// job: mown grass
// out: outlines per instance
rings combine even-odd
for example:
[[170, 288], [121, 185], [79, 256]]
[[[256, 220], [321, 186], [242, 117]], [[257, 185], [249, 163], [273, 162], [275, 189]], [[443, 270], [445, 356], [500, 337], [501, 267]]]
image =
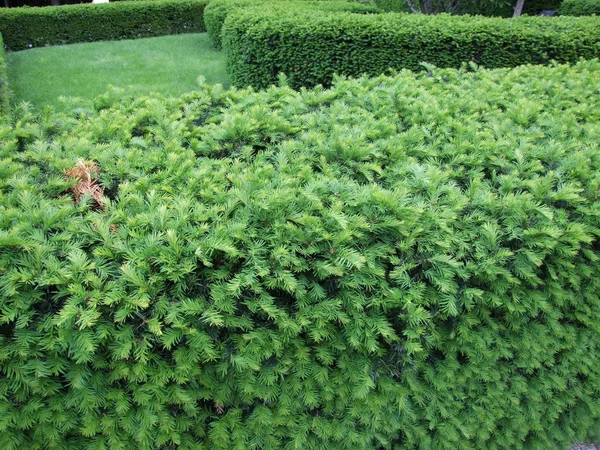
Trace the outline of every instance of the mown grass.
[[229, 86], [229, 79], [225, 69], [225, 55], [211, 47], [207, 35], [203, 33], [168, 36], [144, 39], [77, 44], [28, 50], [8, 54], [8, 71], [10, 88], [13, 94], [13, 103], [28, 101], [38, 108], [49, 104], [60, 110], [66, 106], [58, 99], [62, 96], [75, 97], [90, 100], [106, 91], [110, 85], [145, 94], [157, 92], [167, 96], [175, 96], [194, 89], [197, 85], [197, 78], [201, 75], [205, 77], [207, 83], [219, 83]]

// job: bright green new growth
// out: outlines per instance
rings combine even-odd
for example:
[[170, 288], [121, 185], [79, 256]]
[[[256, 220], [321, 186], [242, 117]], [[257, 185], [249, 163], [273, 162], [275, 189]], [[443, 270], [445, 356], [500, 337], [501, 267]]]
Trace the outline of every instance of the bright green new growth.
[[278, 4], [271, 7], [237, 8], [228, 15], [222, 30], [223, 47], [227, 55], [229, 73], [234, 85], [264, 88], [277, 82], [278, 73], [285, 72], [293, 88], [314, 86], [318, 84], [329, 85], [334, 74], [357, 77], [366, 74], [373, 76], [399, 69], [423, 70], [423, 62], [440, 67], [459, 67], [469, 61], [485, 67], [512, 67], [524, 64], [547, 64], [552, 61], [575, 62], [582, 58], [588, 59], [600, 57], [600, 18], [594, 17], [563, 18], [525, 17], [512, 20], [493, 18], [440, 15], [434, 16], [399, 14], [384, 14], [372, 15], [317, 11], [297, 3], [288, 3], [284, 9]]
[[39, 109], [48, 104], [62, 111], [72, 103], [60, 101], [60, 97], [79, 97], [89, 102], [107, 90], [109, 85], [124, 88], [139, 95], [147, 95], [154, 91], [166, 96], [177, 96], [197, 88], [197, 78], [202, 75], [208, 84], [222, 83], [229, 86], [224, 54], [213, 49], [206, 34], [183, 34], [144, 39], [77, 44], [9, 53], [8, 58], [13, 102], [29, 101]]
[[[36, 116], [22, 108], [16, 111], [14, 127], [0, 127], [0, 439], [5, 449], [320, 449], [561, 449], [595, 429], [599, 423], [600, 281], [600, 62], [591, 60], [569, 67], [530, 67], [474, 72], [434, 69], [415, 75], [405, 72], [390, 78], [338, 80], [331, 89], [294, 91], [284, 86], [260, 92], [209, 87], [175, 100], [132, 98], [115, 92], [98, 98], [93, 109], [80, 108], [67, 115]], [[74, 205], [77, 180], [63, 174], [75, 166], [90, 167], [90, 180], [106, 197], [100, 203], [86, 196]]]

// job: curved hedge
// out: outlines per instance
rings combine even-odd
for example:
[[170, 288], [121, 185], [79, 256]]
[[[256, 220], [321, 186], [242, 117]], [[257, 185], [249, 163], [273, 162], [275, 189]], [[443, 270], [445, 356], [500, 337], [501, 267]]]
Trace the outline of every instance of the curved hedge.
[[129, 98], [113, 92], [66, 115], [36, 117], [22, 107], [16, 111], [14, 127], [0, 127], [0, 439], [4, 449], [359, 449], [561, 449], [597, 428], [600, 417], [600, 100], [599, 61], [568, 67], [527, 67], [470, 73], [448, 69], [334, 83], [334, 88], [297, 91], [284, 87], [258, 92], [209, 87], [175, 100]]
[[95, 41], [128, 39], [205, 31], [203, 20], [203, 12], [208, 0], [168, 0], [152, 1], [121, 2], [116, 3], [69, 5], [47, 8], [0, 8], [0, 31], [3, 35], [7, 48], [14, 51], [34, 47]]
[[559, 11], [561, 15], [572, 16], [583, 16], [600, 15], [600, 0], [564, 0], [561, 5]]
[[234, 10], [241, 9], [255, 8], [259, 12], [265, 9], [277, 8], [289, 13], [290, 9], [300, 8], [303, 9], [308, 8], [314, 11], [333, 12], [350, 12], [364, 14], [379, 12], [378, 6], [373, 5], [342, 1], [297, 1], [293, 2], [285, 1], [261, 0], [263, 1], [249, 0], [215, 0], [210, 2], [205, 11], [204, 16], [204, 21], [206, 29], [212, 43], [216, 48], [221, 49], [222, 45], [222, 27], [228, 15]]
[[570, 18], [526, 17], [511, 19], [440, 15], [434, 16], [395, 14], [364, 15], [338, 12], [329, 14], [300, 8], [289, 14], [284, 9], [237, 9], [228, 16], [223, 29], [223, 46], [227, 55], [229, 71], [234, 85], [263, 88], [275, 83], [280, 72], [286, 73], [292, 87], [329, 85], [334, 73], [350, 76], [376, 75], [398, 69], [423, 70], [422, 61], [441, 67], [459, 67], [467, 61], [486, 67], [512, 67], [523, 64], [546, 64], [551, 61], [574, 62], [581, 58], [592, 58], [600, 56], [600, 18]]

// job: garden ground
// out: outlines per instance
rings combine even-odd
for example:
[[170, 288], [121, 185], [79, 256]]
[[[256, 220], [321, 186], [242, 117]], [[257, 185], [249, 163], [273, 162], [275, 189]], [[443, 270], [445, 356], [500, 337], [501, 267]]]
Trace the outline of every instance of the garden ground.
[[38, 107], [50, 105], [60, 110], [67, 105], [59, 100], [61, 96], [78, 97], [89, 100], [105, 92], [110, 85], [145, 94], [157, 92], [167, 96], [176, 96], [196, 88], [198, 76], [203, 76], [209, 84], [220, 83], [228, 87], [229, 81], [225, 68], [224, 54], [211, 47], [207, 34], [177, 35], [143, 39], [77, 44], [12, 52], [7, 54], [10, 85], [13, 92], [13, 103], [27, 101]]

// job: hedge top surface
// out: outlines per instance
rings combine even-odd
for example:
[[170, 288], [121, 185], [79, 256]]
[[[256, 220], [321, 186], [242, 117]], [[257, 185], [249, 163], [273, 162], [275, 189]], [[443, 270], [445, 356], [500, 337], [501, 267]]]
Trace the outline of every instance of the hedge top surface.
[[281, 449], [537, 449], [560, 448], [585, 436], [599, 421], [600, 349], [600, 61], [589, 61], [571, 67], [536, 67], [474, 72], [432, 69], [423, 74], [336, 81], [333, 88], [296, 91], [283, 86], [260, 92], [207, 87], [176, 100], [132, 98], [114, 92], [64, 115], [35, 115], [20, 107], [12, 127], [0, 126], [0, 246], [0, 434], [5, 449], [80, 448]]

